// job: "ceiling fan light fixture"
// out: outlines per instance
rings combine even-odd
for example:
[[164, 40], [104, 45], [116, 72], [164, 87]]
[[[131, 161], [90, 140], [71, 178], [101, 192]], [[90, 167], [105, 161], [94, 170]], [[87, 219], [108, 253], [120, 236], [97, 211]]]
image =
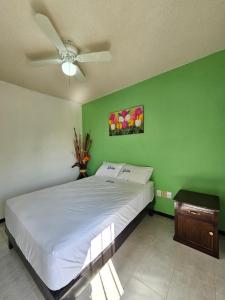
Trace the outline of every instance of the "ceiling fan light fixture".
[[73, 76], [75, 75], [77, 70], [76, 65], [75, 65], [71, 62], [63, 62], [62, 65], [62, 70], [65, 75], [69, 76]]

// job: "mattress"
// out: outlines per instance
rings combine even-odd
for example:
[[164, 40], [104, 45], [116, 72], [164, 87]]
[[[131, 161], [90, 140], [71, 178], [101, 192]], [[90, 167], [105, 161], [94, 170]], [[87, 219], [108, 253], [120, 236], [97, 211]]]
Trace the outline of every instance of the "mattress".
[[6, 225], [25, 257], [48, 288], [52, 290], [57, 290], [65, 286], [81, 272], [83, 268], [96, 258], [125, 228], [154, 197], [153, 183], [141, 184], [131, 183], [116, 179], [112, 179], [105, 177], [92, 176], [84, 179], [56, 186], [20, 196], [7, 200], [6, 204], [5, 213]]

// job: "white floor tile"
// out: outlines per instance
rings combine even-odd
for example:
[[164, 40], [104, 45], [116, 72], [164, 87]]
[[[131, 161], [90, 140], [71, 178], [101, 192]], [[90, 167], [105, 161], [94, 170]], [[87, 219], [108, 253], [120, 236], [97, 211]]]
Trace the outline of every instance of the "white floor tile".
[[131, 278], [128, 283], [124, 291], [124, 293], [121, 299], [124, 300], [141, 300], [139, 299], [148, 300], [163, 300], [163, 297], [147, 286], [142, 283], [138, 280], [134, 278]]

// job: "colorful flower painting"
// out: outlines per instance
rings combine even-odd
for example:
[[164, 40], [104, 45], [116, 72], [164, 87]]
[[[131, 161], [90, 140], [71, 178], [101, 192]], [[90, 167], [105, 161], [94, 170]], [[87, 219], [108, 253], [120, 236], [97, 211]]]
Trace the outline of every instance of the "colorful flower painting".
[[144, 131], [144, 113], [143, 106], [139, 106], [131, 108], [122, 110], [118, 112], [116, 112], [110, 113], [109, 118], [109, 134], [110, 136], [121, 135], [134, 134], [143, 133]]

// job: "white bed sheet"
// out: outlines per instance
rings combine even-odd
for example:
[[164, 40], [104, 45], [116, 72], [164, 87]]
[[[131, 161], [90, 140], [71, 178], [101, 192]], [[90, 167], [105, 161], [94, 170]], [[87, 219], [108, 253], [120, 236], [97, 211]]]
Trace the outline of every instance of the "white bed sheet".
[[98, 255], [102, 251], [106, 248], [154, 197], [154, 190], [152, 181], [146, 184], [140, 184], [125, 182], [120, 180], [103, 177], [92, 176], [88, 178], [49, 188], [9, 199], [6, 203], [5, 215], [7, 228], [15, 239], [18, 245], [26, 258], [46, 285], [52, 290], [57, 290], [63, 287], [76, 277], [89, 262], [94, 260]]

